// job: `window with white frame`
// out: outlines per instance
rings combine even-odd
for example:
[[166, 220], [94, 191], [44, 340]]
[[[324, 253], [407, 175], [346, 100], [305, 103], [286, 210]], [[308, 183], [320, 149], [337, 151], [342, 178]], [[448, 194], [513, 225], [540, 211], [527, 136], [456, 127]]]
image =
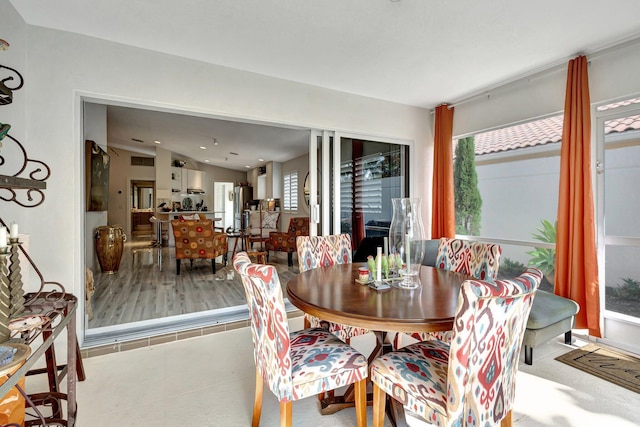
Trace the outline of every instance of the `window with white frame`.
[[286, 211], [298, 211], [298, 171], [292, 171], [284, 175], [283, 202], [283, 209]]
[[456, 216], [456, 234], [464, 238], [501, 244], [502, 254], [500, 259], [499, 278], [518, 276], [528, 264], [542, 269], [546, 279], [541, 286], [547, 290], [552, 286], [555, 248], [555, 224], [557, 215], [561, 143], [563, 122], [562, 114], [483, 132], [454, 138], [454, 177]]

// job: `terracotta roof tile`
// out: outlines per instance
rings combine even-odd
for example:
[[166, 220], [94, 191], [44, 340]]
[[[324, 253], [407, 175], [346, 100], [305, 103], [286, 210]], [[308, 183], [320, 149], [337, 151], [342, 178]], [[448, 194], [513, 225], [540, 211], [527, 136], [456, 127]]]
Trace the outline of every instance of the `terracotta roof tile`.
[[633, 98], [635, 99], [631, 99], [618, 102], [600, 106], [596, 109], [599, 111], [604, 111], [617, 108], [621, 106], [625, 106], [633, 104], [640, 103], [640, 98]]
[[560, 142], [562, 134], [563, 116], [561, 115], [496, 130], [482, 133], [475, 135], [475, 145], [476, 155], [486, 154], [510, 150], [519, 148], [530, 147], [552, 143]]
[[[562, 138], [563, 115], [559, 115], [492, 131], [481, 133], [475, 135], [475, 151], [477, 155], [493, 153], [560, 142]], [[605, 125], [605, 134], [609, 134], [640, 130], [640, 115], [636, 115], [607, 121]], [[640, 103], [640, 99], [617, 103], [616, 106], [629, 105], [636, 102]], [[609, 104], [606, 109], [613, 108], [613, 104]], [[453, 145], [455, 150], [456, 140]]]

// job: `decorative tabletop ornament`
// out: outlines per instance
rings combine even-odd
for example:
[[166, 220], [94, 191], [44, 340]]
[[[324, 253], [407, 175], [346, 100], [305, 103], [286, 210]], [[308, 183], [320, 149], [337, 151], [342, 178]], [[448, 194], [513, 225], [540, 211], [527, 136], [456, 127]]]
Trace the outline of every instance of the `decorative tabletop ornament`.
[[376, 263], [376, 262], [373, 256], [369, 255], [367, 258], [367, 262], [368, 268], [372, 275], [372, 278], [375, 279]]
[[387, 257], [384, 253], [382, 254], [381, 255], [381, 262], [382, 274], [385, 279], [389, 279], [389, 266]]
[[421, 217], [421, 198], [392, 198], [393, 210], [393, 215], [390, 227], [389, 238], [390, 252], [396, 254], [396, 266], [398, 273], [402, 278], [396, 285], [401, 288], [412, 289], [419, 287], [420, 283], [419, 273], [424, 255], [424, 230]]

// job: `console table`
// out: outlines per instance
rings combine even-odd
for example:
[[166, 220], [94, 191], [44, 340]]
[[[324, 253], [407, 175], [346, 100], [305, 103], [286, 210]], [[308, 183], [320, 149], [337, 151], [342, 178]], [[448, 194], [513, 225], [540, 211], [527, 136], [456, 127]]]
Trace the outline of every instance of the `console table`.
[[[0, 396], [4, 396], [15, 386], [25, 399], [26, 410], [30, 415], [25, 421], [25, 426], [75, 426], [77, 409], [76, 404], [76, 376], [81, 381], [85, 379], [84, 371], [77, 346], [75, 313], [77, 306], [76, 296], [62, 292], [38, 292], [25, 295], [25, 316], [43, 316], [48, 319], [44, 324], [29, 330], [14, 332], [9, 342], [31, 345], [32, 352], [25, 362], [0, 388]], [[28, 394], [17, 384], [22, 377], [47, 373], [49, 390]], [[54, 341], [66, 329], [67, 344], [67, 364], [58, 366]], [[31, 369], [45, 355], [46, 368]], [[61, 382], [66, 378], [66, 393], [62, 392]], [[62, 411], [66, 402], [66, 411]], [[63, 418], [66, 412], [67, 418]]]

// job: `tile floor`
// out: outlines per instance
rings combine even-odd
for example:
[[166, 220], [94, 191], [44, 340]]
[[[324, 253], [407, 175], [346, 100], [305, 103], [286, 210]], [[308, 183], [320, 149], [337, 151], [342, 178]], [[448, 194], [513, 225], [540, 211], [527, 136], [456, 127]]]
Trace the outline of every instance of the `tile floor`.
[[[85, 359], [87, 380], [78, 384], [78, 427], [88, 427], [241, 426], [250, 426], [254, 385], [254, 369], [250, 328], [234, 330]], [[627, 427], [640, 425], [640, 395], [555, 361], [554, 357], [570, 350], [559, 338], [534, 350], [534, 366], [527, 366], [521, 359], [514, 413], [514, 425], [518, 427], [549, 426], [604, 426]], [[319, 415], [317, 399], [309, 398], [293, 403], [294, 426], [334, 427], [355, 426], [355, 413], [352, 408], [329, 416]], [[278, 403], [266, 388], [261, 426], [277, 426], [279, 417]], [[369, 352], [374, 340], [366, 336], [353, 339], [352, 344], [363, 352]], [[292, 329], [301, 327], [303, 320], [299, 317], [290, 321]], [[409, 419], [413, 427], [426, 425], [414, 419]], [[371, 425], [371, 407], [366, 414]], [[584, 341], [577, 339], [575, 345], [583, 345]]]

